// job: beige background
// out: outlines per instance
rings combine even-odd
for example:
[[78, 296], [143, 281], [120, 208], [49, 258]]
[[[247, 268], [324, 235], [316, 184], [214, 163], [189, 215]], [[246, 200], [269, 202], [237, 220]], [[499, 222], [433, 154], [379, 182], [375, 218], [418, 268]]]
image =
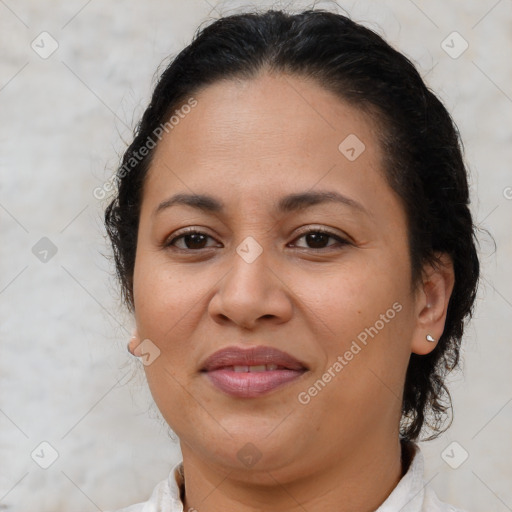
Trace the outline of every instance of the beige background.
[[[187, 45], [199, 23], [234, 11], [242, 3], [199, 0], [26, 1], [0, 0], [0, 228], [0, 510], [89, 511], [116, 508], [147, 499], [156, 483], [167, 477], [170, 467], [181, 456], [150, 398], [139, 362], [125, 353], [132, 323], [119, 304], [102, 225], [104, 201], [96, 200], [92, 191], [110, 178], [124, 144], [149, 99], [154, 72], [164, 58]], [[482, 279], [475, 318], [465, 337], [465, 372], [452, 383], [456, 421], [441, 439], [424, 445], [429, 483], [443, 499], [474, 512], [505, 512], [512, 509], [512, 390], [510, 374], [512, 343], [508, 321], [512, 314], [512, 170], [512, 68], [510, 61], [512, 34], [512, 2], [508, 0], [463, 1], [339, 1], [355, 20], [373, 28], [412, 59], [452, 113], [464, 139], [471, 176], [473, 211], [479, 225], [491, 231], [497, 243], [497, 252], [484, 232], [481, 237]], [[449, 56], [440, 45], [451, 32], [458, 31], [470, 46], [457, 60]], [[440, 455], [453, 442], [458, 442], [451, 457], [460, 458], [464, 449], [470, 456], [458, 469], [452, 469]], [[51, 39], [40, 42], [46, 30], [59, 46], [49, 58], [43, 58], [30, 47], [34, 39], [40, 53], [51, 49]], [[33, 460], [48, 461], [53, 449], [39, 444], [46, 440], [59, 455], [49, 469], [43, 469]], [[45, 236], [52, 242], [56, 255], [39, 240]], [[312, 5], [305, 2], [292, 2], [296, 8]], [[258, 6], [283, 4], [259, 1]], [[333, 3], [317, 2], [319, 8]]]

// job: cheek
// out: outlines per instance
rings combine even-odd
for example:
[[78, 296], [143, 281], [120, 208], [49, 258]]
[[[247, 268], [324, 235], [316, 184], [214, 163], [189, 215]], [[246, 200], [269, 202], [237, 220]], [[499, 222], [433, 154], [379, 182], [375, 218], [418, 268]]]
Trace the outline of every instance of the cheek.
[[135, 318], [141, 339], [148, 338], [161, 350], [158, 359], [152, 364], [145, 367], [148, 383], [156, 395], [160, 394], [162, 388], [170, 395], [162, 399], [174, 399], [184, 393], [178, 383], [185, 383], [196, 377], [197, 362], [204, 354], [204, 334], [209, 329], [203, 329], [210, 295], [210, 291], [219, 278], [218, 272], [200, 271], [192, 263], [188, 266], [173, 264], [163, 253], [150, 249], [141, 249], [137, 256], [134, 274], [134, 292]]
[[[195, 367], [191, 362], [194, 357], [194, 339], [192, 334], [197, 325], [200, 309], [201, 291], [174, 266], [164, 261], [151, 250], [141, 250], [137, 256], [134, 272], [134, 292], [135, 318], [141, 339], [149, 339], [159, 348], [159, 355], [151, 364], [144, 366], [147, 382], [158, 408], [170, 426], [177, 432], [181, 432], [180, 424], [193, 421], [195, 408], [193, 397], [185, 390]], [[181, 411], [178, 416], [174, 411]]]
[[397, 313], [398, 305], [393, 310], [393, 304], [404, 300], [404, 290], [391, 273], [380, 268], [363, 265], [351, 265], [334, 272], [313, 275], [305, 272], [297, 281], [301, 283], [299, 296], [301, 300], [314, 315], [316, 322], [325, 326], [325, 330], [334, 341], [335, 346], [341, 340], [347, 340], [356, 336], [367, 328], [378, 322], [378, 327], [383, 328], [380, 316], [385, 315], [385, 320], [391, 320], [386, 326], [399, 317]]
[[405, 267], [399, 264], [386, 266], [381, 259], [378, 264], [352, 267], [323, 279], [309, 277], [304, 283], [304, 296], [308, 298], [308, 308], [323, 335], [317, 338], [317, 343], [327, 356], [325, 367], [318, 370], [336, 375], [337, 384], [332, 390], [340, 404], [345, 402], [348, 407], [354, 407], [358, 404], [373, 402], [375, 398], [390, 395], [401, 396], [404, 376], [410, 354], [409, 339], [413, 328], [408, 283], [402, 274], [407, 274]]
[[194, 279], [193, 274], [184, 271], [173, 265], [162, 256], [151, 251], [140, 250], [137, 255], [134, 273], [134, 294], [135, 312], [138, 326], [154, 333], [161, 332], [169, 329], [172, 325], [187, 321], [188, 311], [193, 315], [193, 307], [199, 303], [204, 292], [200, 285], [200, 281]]
[[148, 382], [151, 386], [151, 376], [167, 367], [171, 369], [177, 364], [183, 363], [183, 358], [180, 354], [180, 344], [175, 341], [186, 336], [185, 329], [193, 314], [193, 310], [187, 295], [184, 291], [189, 289], [189, 285], [182, 280], [177, 272], [172, 272], [149, 251], [145, 252], [141, 250], [137, 255], [134, 273], [134, 294], [135, 316], [138, 332], [141, 340], [148, 339], [157, 346], [160, 351], [158, 359], [151, 365], [145, 366]]

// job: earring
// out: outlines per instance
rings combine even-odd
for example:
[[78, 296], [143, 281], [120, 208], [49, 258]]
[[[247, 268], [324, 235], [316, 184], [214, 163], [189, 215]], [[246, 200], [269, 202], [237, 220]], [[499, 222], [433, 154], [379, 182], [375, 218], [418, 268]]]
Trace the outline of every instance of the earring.
[[138, 348], [136, 347], [132, 350], [131, 346], [136, 338], [136, 337], [134, 334], [130, 339], [130, 340], [127, 344], [127, 349], [130, 354], [134, 356], [138, 357], [136, 353], [135, 355], [135, 350]]
[[429, 334], [427, 334], [426, 337], [427, 341], [430, 342], [435, 342], [436, 340]]

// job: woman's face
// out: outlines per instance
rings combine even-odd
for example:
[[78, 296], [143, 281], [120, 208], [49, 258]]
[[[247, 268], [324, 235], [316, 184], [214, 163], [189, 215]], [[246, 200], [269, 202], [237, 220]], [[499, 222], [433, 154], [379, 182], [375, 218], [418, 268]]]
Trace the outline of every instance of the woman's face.
[[[220, 81], [195, 94], [196, 104], [159, 142], [144, 188], [134, 275], [134, 305], [139, 339], [152, 342], [145, 370], [154, 401], [180, 440], [184, 457], [205, 461], [222, 471], [247, 469], [269, 471], [283, 480], [341, 461], [357, 450], [374, 448], [398, 436], [402, 391], [413, 339], [426, 335], [417, 326], [419, 291], [412, 293], [405, 214], [397, 197], [384, 179], [376, 126], [361, 113], [315, 83], [295, 77], [264, 75], [250, 81]], [[279, 348], [301, 363], [301, 371], [256, 368], [242, 374], [231, 369], [203, 372], [205, 360], [219, 349], [257, 347]], [[200, 207], [169, 201], [176, 194], [210, 196]], [[203, 235], [187, 236], [183, 228], [192, 228]]]

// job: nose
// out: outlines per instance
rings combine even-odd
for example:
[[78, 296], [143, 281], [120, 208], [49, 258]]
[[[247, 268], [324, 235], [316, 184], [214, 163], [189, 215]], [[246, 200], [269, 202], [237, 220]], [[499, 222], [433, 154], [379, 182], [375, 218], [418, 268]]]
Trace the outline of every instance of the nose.
[[[232, 263], [231, 268], [218, 284], [218, 289], [210, 301], [208, 311], [214, 321], [220, 324], [227, 324], [231, 322], [244, 329], [253, 330], [260, 324], [269, 322], [273, 324], [278, 324], [286, 322], [291, 318], [293, 310], [293, 303], [290, 285], [283, 269], [284, 262], [279, 264], [272, 257], [270, 249], [257, 250], [254, 243], [247, 246], [240, 244], [237, 251], [233, 251], [231, 258]], [[244, 248], [249, 250], [244, 253]]]

